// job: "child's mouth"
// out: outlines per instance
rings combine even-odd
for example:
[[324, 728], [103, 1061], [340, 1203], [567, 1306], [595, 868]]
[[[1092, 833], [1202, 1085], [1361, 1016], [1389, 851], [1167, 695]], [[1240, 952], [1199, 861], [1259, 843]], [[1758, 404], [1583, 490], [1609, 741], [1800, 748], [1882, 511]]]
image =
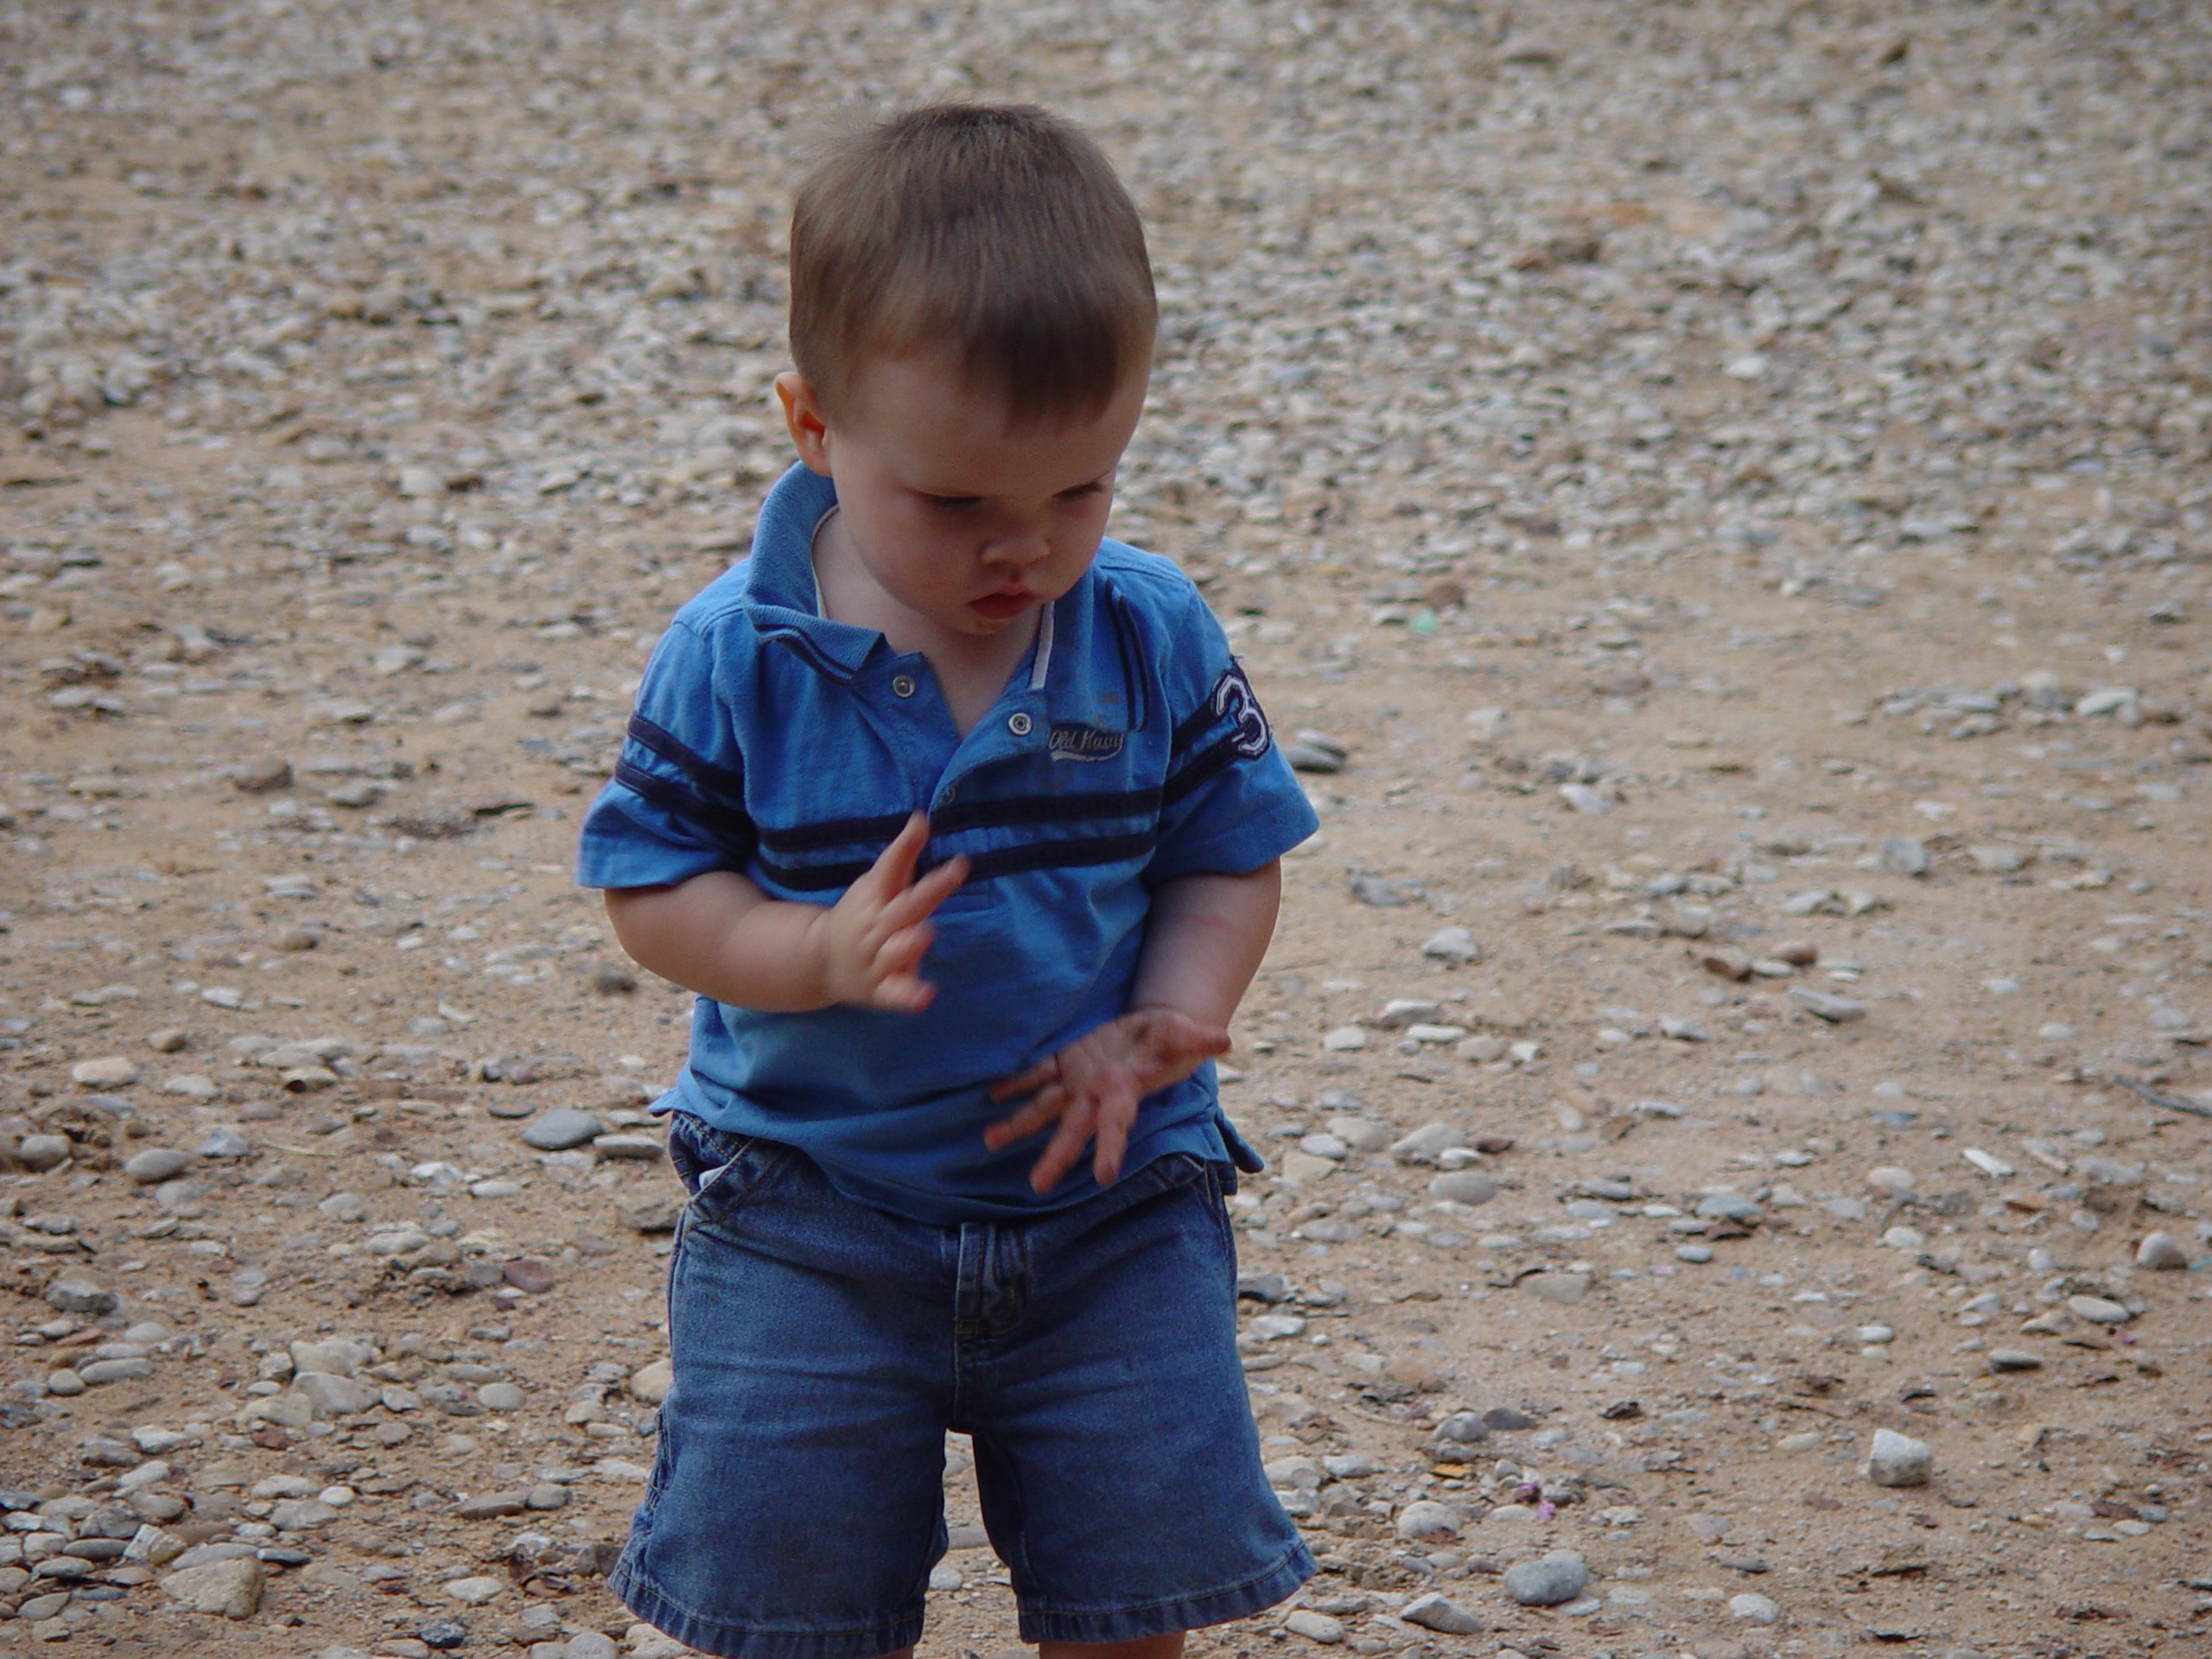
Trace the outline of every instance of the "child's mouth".
[[1006, 588], [969, 601], [970, 608], [988, 620], [1004, 620], [1017, 615], [1035, 601], [1035, 595], [1026, 588]]

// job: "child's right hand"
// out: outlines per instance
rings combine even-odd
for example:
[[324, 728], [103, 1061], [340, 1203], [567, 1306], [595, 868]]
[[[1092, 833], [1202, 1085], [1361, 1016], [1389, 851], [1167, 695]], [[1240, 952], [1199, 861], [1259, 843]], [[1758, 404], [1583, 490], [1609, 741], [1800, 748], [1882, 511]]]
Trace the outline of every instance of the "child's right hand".
[[917, 811], [872, 866], [834, 906], [822, 911], [807, 934], [821, 983], [830, 1001], [911, 1014], [928, 1007], [936, 988], [917, 971], [934, 934], [927, 918], [963, 882], [969, 868], [966, 858], [955, 858], [917, 881], [913, 871], [930, 836], [927, 817]]

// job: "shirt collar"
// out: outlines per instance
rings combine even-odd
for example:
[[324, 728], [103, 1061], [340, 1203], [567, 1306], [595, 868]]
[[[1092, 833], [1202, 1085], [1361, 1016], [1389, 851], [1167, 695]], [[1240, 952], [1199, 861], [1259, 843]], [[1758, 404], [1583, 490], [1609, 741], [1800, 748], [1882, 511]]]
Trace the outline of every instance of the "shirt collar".
[[[813, 537], [823, 517], [838, 505], [833, 481], [796, 462], [773, 486], [763, 505], [753, 540], [747, 577], [753, 600], [753, 624], [764, 637], [785, 639], [821, 671], [848, 683], [862, 671], [879, 651], [890, 653], [881, 632], [823, 617], [812, 554]], [[1055, 658], [1089, 629], [1098, 579], [1095, 563], [1070, 593], [1044, 610], [1025, 683], [1031, 694], [1065, 692], [1073, 683], [1066, 669], [1054, 676]], [[1130, 710], [1125, 704], [1088, 710], [1094, 722], [1107, 729], [1128, 729]]]
[[764, 637], [788, 639], [817, 668], [846, 682], [859, 673], [879, 647], [888, 650], [879, 631], [835, 621], [822, 616], [811, 555], [812, 537], [822, 518], [838, 504], [833, 481], [796, 462], [773, 486], [763, 505], [752, 543], [747, 580], [754, 601], [753, 623]]

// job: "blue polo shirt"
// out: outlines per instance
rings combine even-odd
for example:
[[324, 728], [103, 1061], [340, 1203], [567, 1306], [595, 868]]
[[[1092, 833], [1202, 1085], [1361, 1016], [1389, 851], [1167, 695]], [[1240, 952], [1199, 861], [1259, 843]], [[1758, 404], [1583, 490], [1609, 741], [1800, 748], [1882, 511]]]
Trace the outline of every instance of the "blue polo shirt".
[[[673, 884], [712, 869], [739, 870], [772, 898], [831, 905], [918, 810], [931, 817], [925, 868], [965, 855], [972, 873], [932, 916], [937, 934], [921, 970], [938, 988], [931, 1007], [913, 1015], [842, 1005], [804, 1014], [763, 1013], [697, 1000], [686, 1068], [656, 1109], [689, 1111], [715, 1128], [798, 1146], [849, 1197], [920, 1221], [947, 1223], [1017, 1217], [1078, 1202], [1096, 1191], [1088, 1160], [1042, 1197], [1027, 1179], [1047, 1133], [993, 1154], [982, 1130], [1011, 1108], [987, 1099], [988, 1088], [1126, 1011], [1154, 887], [1183, 874], [1255, 870], [1307, 837], [1317, 823], [1217, 623], [1189, 580], [1170, 561], [1107, 540], [1081, 581], [1041, 616], [1037, 641], [994, 708], [962, 738], [923, 655], [894, 652], [880, 632], [823, 618], [810, 558], [814, 530], [836, 501], [832, 482], [794, 466], [765, 502], [750, 555], [679, 610], [648, 664], [616, 772], [582, 824], [577, 881], [601, 889]], [[1250, 1160], [1220, 1112], [1211, 1065], [1142, 1102], [1123, 1168], [1173, 1152]]]

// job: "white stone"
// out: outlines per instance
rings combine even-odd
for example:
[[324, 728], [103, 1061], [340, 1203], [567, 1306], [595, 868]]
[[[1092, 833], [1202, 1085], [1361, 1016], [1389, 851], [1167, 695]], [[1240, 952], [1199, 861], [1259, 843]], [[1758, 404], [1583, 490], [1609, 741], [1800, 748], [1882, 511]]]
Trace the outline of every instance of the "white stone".
[[1916, 1486], [1926, 1484], [1934, 1470], [1934, 1449], [1930, 1445], [1887, 1429], [1878, 1429], [1874, 1434], [1866, 1467], [1868, 1477], [1875, 1484], [1891, 1487]]

